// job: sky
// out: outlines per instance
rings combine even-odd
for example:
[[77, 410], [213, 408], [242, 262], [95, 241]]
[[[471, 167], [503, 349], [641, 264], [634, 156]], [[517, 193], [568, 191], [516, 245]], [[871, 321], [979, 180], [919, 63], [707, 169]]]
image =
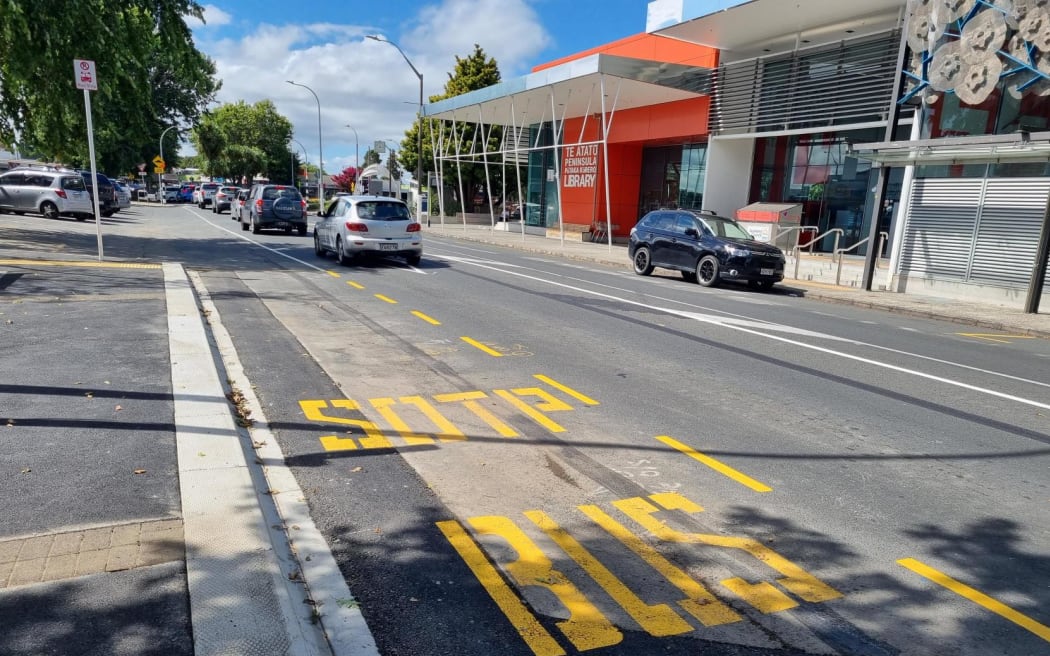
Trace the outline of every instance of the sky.
[[[322, 146], [326, 173], [336, 173], [355, 163], [377, 139], [399, 143], [416, 118], [420, 81], [395, 47], [365, 38], [374, 33], [398, 44], [423, 76], [425, 97], [441, 93], [458, 56], [469, 56], [477, 42], [497, 62], [504, 80], [526, 74], [534, 66], [645, 31], [648, 0], [386, 0], [367, 3], [330, 0], [308, 0], [302, 3], [266, 0], [199, 0], [205, 10], [205, 21], [189, 20], [196, 46], [215, 62], [222, 85], [215, 103], [273, 101], [278, 112], [289, 119], [310, 163], [316, 164]], [[318, 103], [307, 89], [286, 84], [288, 79], [309, 86], [318, 95], [322, 142], [318, 138]], [[192, 155], [192, 146], [183, 143], [180, 152]]]

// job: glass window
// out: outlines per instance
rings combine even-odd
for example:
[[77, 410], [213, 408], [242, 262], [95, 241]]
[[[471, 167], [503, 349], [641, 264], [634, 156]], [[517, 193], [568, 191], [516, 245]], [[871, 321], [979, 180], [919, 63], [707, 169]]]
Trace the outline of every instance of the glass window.
[[697, 228], [695, 220], [690, 215], [682, 214], [676, 215], [674, 232], [684, 236], [689, 229], [695, 229]]
[[62, 188], [67, 190], [80, 191], [86, 191], [86, 186], [83, 179], [79, 177], [64, 177], [62, 180]]
[[289, 187], [267, 187], [263, 189], [262, 198], [264, 200], [275, 200], [279, 198], [287, 198], [300, 199], [300, 194], [296, 189]]
[[704, 217], [699, 219], [702, 224], [707, 228], [708, 232], [716, 236], [740, 239], [754, 239], [751, 235], [733, 220], [719, 217]]
[[407, 206], [404, 203], [384, 201], [369, 201], [365, 202], [359, 202], [357, 206], [357, 214], [360, 219], [370, 219], [384, 221], [398, 221], [411, 219]]

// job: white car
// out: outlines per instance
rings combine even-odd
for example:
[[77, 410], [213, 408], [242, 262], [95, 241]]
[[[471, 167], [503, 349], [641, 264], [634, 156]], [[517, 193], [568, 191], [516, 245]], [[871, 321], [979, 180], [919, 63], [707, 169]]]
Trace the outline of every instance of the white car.
[[16, 214], [23, 214], [29, 212], [39, 213], [47, 218], [52, 219], [62, 216], [72, 216], [78, 220], [93, 218], [94, 212], [90, 194], [81, 175], [73, 171], [51, 169], [17, 168], [0, 175], [0, 212], [10, 211]]
[[205, 182], [197, 185], [194, 191], [194, 201], [198, 206], [200, 210], [211, 205], [213, 201], [215, 193], [220, 189], [221, 184], [212, 182]]
[[118, 206], [121, 209], [131, 208], [131, 199], [132, 201], [131, 193], [128, 187], [118, 182], [114, 182], [114, 187], [117, 194]]
[[314, 237], [314, 248], [317, 255], [323, 257], [329, 252], [334, 252], [341, 264], [348, 265], [359, 255], [391, 255], [404, 258], [411, 265], [418, 265], [422, 256], [422, 240], [421, 225], [412, 218], [410, 210], [404, 202], [389, 197], [369, 196], [339, 196], [329, 205], [322, 218], [315, 224]]

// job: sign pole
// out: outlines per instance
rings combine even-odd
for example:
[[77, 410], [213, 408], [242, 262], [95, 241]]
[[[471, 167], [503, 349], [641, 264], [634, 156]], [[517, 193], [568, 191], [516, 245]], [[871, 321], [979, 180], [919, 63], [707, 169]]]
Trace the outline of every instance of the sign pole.
[[95, 153], [93, 137], [93, 127], [90, 97], [90, 91], [97, 90], [97, 79], [94, 61], [74, 59], [74, 66], [76, 86], [84, 91], [84, 97], [89, 154], [92, 185], [92, 195], [97, 237], [98, 259], [101, 263], [104, 255], [101, 227], [99, 198], [100, 188], [97, 177]]

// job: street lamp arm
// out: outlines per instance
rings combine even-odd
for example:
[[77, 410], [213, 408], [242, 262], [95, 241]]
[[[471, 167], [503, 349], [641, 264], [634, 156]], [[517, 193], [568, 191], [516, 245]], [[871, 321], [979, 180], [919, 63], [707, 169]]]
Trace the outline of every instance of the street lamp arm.
[[386, 39], [378, 35], [367, 35], [367, 38], [380, 42], [388, 43], [397, 49], [416, 76], [422, 81], [423, 76], [407, 56], [400, 46], [394, 42]]
[[289, 84], [307, 89], [314, 96], [318, 109], [318, 131], [319, 147], [318, 170], [318, 183], [319, 205], [323, 211], [324, 205], [323, 168], [323, 146], [322, 133], [321, 104], [319, 98], [314, 90], [308, 86], [291, 80], [285, 80]]

